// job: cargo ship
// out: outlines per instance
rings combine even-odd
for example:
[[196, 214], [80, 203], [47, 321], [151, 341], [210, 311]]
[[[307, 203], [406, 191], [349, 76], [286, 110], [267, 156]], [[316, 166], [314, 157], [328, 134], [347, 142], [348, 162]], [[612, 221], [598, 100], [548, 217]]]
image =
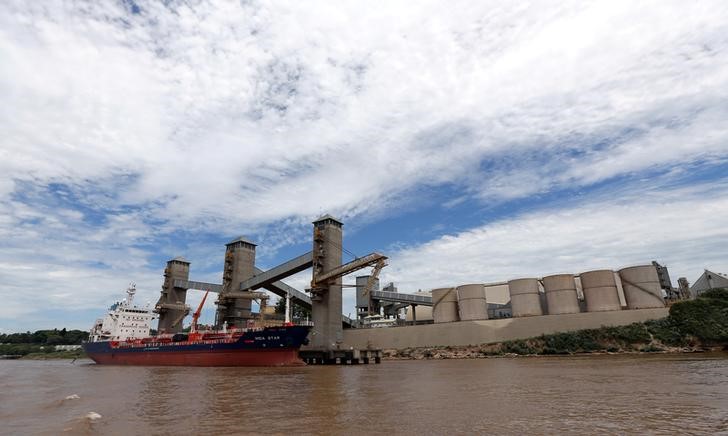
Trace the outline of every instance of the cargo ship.
[[131, 285], [127, 291], [127, 298], [112, 305], [104, 318], [97, 320], [90, 332], [89, 340], [83, 344], [84, 351], [96, 364], [167, 366], [289, 366], [306, 365], [298, 356], [300, 347], [308, 343], [307, 335], [312, 327], [287, 323], [280, 326], [267, 326], [198, 331], [197, 321], [207, 294], [194, 314], [190, 333], [150, 335], [152, 323], [156, 316], [151, 307], [140, 307], [133, 304], [135, 286]]

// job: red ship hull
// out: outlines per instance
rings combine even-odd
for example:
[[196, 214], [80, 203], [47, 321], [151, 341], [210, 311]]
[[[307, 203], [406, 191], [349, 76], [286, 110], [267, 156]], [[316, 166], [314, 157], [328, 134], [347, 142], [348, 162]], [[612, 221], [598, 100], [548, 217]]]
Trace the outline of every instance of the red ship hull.
[[88, 353], [90, 358], [99, 364], [157, 366], [300, 366], [305, 364], [299, 357], [297, 349], [280, 350], [194, 351], [177, 351], [165, 352], [161, 351], [129, 353]]
[[301, 345], [308, 342], [307, 337], [311, 327], [305, 326], [283, 326], [281, 327], [270, 327], [225, 333], [221, 332], [206, 333], [176, 334], [172, 337], [162, 336], [124, 341], [97, 341], [84, 343], [83, 348], [87, 355], [98, 364], [156, 366], [291, 366], [306, 365], [297, 355]]

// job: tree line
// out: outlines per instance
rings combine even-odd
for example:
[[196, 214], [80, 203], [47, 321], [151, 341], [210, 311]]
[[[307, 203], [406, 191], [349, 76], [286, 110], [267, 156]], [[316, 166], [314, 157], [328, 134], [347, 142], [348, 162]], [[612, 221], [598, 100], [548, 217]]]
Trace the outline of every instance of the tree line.
[[75, 330], [68, 330], [64, 328], [60, 330], [56, 329], [50, 330], [38, 330], [32, 333], [30, 331], [23, 333], [0, 334], [0, 344], [23, 344], [46, 345], [77, 345], [88, 338], [89, 333], [87, 331]]

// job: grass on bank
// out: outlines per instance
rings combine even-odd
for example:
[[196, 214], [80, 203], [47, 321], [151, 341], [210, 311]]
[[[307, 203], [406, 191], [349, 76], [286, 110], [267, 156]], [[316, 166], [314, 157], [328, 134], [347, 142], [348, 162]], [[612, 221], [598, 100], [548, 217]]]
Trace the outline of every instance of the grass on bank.
[[44, 352], [30, 353], [24, 356], [23, 355], [23, 359], [38, 360], [61, 359], [74, 359], [85, 358], [86, 356], [83, 350], [72, 350], [70, 351], [62, 351]]

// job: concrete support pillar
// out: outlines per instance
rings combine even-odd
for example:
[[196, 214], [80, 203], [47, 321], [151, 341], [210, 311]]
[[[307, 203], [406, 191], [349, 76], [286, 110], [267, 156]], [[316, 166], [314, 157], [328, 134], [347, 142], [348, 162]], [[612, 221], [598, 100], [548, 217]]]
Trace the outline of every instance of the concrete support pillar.
[[255, 254], [256, 244], [240, 237], [226, 244], [226, 249], [222, 282], [223, 290], [217, 299], [216, 324], [219, 328], [226, 323], [229, 326], [244, 327], [251, 316], [252, 299], [233, 298], [227, 297], [226, 293], [239, 291], [240, 283], [254, 275], [255, 269]]
[[413, 325], [417, 325], [416, 310], [417, 305], [415, 304], [411, 304], [412, 312]]
[[[314, 325], [312, 331], [310, 348], [327, 350], [336, 348], [343, 341], [342, 316], [342, 279], [338, 278], [328, 284], [324, 289], [313, 289], [312, 306], [312, 317]], [[343, 223], [327, 214], [313, 223], [314, 227], [313, 249], [314, 267], [313, 273], [314, 281], [317, 274], [325, 273], [342, 264]]]
[[161, 295], [155, 307], [155, 311], [159, 314], [158, 333], [175, 333], [181, 331], [183, 327], [183, 320], [188, 311], [186, 305], [187, 288], [178, 288], [174, 286], [174, 280], [188, 280], [190, 263], [180, 256], [168, 261], [164, 273], [164, 283], [162, 287]]

